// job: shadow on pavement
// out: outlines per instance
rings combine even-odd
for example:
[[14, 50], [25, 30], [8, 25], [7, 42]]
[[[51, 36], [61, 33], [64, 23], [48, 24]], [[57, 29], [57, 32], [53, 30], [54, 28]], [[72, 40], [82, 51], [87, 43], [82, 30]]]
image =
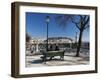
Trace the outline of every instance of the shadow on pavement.
[[37, 60], [30, 61], [30, 63], [35, 64], [39, 64], [43, 62], [43, 61], [39, 59]]

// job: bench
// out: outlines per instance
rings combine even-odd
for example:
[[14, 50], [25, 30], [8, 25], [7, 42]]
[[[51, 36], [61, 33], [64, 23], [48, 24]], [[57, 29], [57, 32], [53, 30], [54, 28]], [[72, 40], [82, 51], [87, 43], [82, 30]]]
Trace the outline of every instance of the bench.
[[46, 51], [42, 52], [43, 56], [41, 56], [41, 57], [44, 63], [45, 61], [45, 64], [48, 57], [50, 61], [51, 59], [52, 61], [52, 58], [56, 56], [60, 56], [60, 60], [64, 60], [64, 52], [66, 51]]

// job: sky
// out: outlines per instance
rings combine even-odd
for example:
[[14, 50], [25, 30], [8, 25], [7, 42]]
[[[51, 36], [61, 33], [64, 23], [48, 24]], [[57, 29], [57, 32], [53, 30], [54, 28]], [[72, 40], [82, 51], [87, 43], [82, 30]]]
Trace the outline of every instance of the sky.
[[[59, 16], [63, 16], [63, 14], [53, 14], [49, 13], [51, 14], [47, 13], [40, 13], [26, 12], [26, 32], [33, 38], [46, 38], [47, 33], [47, 29], [46, 16], [49, 16], [50, 18], [50, 20], [48, 26], [48, 36], [51, 37], [67, 37], [73, 39], [75, 39], [76, 33], [77, 32], [79, 36], [79, 32], [78, 28], [76, 28], [75, 24], [71, 23], [70, 23], [64, 27], [63, 27], [59, 25], [58, 24], [56, 20], [56, 17]], [[88, 41], [89, 43], [89, 28], [85, 30], [83, 34], [82, 41]]]

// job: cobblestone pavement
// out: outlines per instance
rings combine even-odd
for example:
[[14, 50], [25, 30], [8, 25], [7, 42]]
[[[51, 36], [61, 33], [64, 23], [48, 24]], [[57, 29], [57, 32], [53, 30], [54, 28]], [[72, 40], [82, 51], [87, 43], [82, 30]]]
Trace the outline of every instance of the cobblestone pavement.
[[55, 56], [52, 60], [48, 60], [47, 59], [46, 64], [42, 61], [41, 56], [43, 55], [38, 55], [26, 56], [26, 67], [36, 67], [49, 66], [55, 66], [68, 65], [85, 65], [89, 64], [89, 55], [87, 54], [81, 54], [80, 57], [75, 57], [75, 54], [77, 53], [65, 53], [64, 60], [60, 60], [60, 57], [59, 56]]

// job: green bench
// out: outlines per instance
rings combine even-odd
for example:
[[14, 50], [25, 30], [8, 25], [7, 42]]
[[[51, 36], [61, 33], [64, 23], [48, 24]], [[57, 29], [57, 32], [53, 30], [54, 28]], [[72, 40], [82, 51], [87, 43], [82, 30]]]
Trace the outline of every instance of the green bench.
[[41, 53], [44, 55], [42, 56], [41, 57], [44, 63], [45, 61], [45, 64], [48, 57], [50, 61], [51, 59], [52, 61], [52, 58], [56, 56], [60, 56], [60, 60], [64, 60], [64, 52], [66, 51], [46, 51], [48, 52], [45, 51]]

